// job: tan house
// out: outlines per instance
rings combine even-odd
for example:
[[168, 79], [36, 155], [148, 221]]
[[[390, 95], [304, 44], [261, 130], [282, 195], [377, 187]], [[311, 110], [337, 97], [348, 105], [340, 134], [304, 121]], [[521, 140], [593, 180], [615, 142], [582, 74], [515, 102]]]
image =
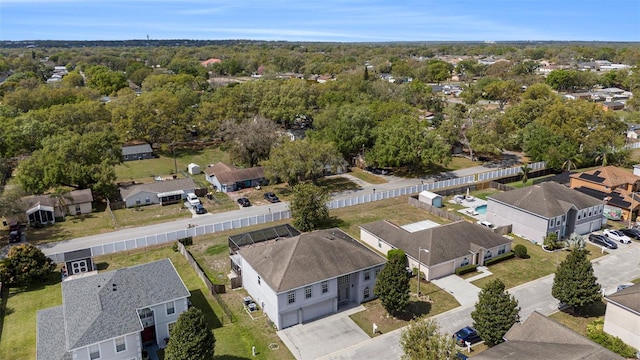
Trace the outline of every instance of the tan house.
[[623, 340], [626, 344], [640, 350], [640, 283], [632, 286], [619, 291], [606, 297], [607, 303], [605, 316], [604, 331], [611, 335], [616, 336]]
[[29, 224], [54, 224], [56, 218], [63, 218], [68, 215], [78, 215], [91, 213], [93, 208], [92, 204], [93, 198], [91, 189], [85, 189], [81, 190], [76, 190], [57, 196], [49, 194], [31, 196], [21, 199], [25, 203], [27, 208], [26, 213]]

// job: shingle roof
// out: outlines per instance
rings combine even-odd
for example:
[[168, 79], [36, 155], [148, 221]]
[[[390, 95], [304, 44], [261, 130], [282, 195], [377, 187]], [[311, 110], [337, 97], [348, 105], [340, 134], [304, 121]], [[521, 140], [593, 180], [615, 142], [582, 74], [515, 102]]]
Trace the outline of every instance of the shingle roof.
[[572, 174], [571, 177], [598, 184], [611, 188], [627, 184], [635, 184], [640, 178], [629, 171], [625, 169], [614, 166], [606, 166], [593, 170], [580, 173]]
[[475, 356], [474, 359], [481, 360], [516, 359], [569, 360], [617, 360], [623, 358], [577, 333], [561, 324], [535, 311], [524, 322], [514, 324], [504, 337], [507, 341], [491, 348]]
[[146, 191], [154, 193], [159, 193], [180, 190], [193, 189], [198, 188], [192, 178], [179, 178], [179, 179], [160, 181], [152, 182], [154, 183], [137, 184], [121, 187], [120, 190], [121, 197], [125, 200], [130, 196], [142, 191]]
[[573, 189], [575, 190], [599, 200], [602, 199], [602, 202], [606, 197], [607, 201], [607, 204], [624, 209], [628, 209], [632, 206], [632, 201], [636, 205], [640, 204], [640, 201], [638, 196], [635, 197], [635, 202], [631, 199], [632, 193], [619, 189], [609, 192], [605, 192], [586, 187], [578, 187]]
[[85, 248], [87, 249], [82, 249], [78, 250], [70, 251], [63, 254], [64, 260], [65, 262], [89, 258], [93, 257], [92, 256], [92, 252], [90, 248]]
[[62, 283], [62, 290], [67, 346], [68, 351], [74, 349], [143, 330], [136, 310], [158, 304], [191, 296], [169, 259], [164, 259], [154, 262], [67, 281]]
[[386, 262], [384, 258], [368, 248], [339, 229], [320, 230], [294, 237], [240, 249], [239, 253], [274, 291], [278, 293], [290, 290], [382, 264]]
[[545, 182], [538, 185], [529, 186], [519, 189], [492, 195], [487, 198], [489, 199], [515, 207], [541, 216], [547, 218], [551, 218], [565, 214], [574, 204], [577, 209], [582, 209], [603, 204], [601, 200], [596, 199], [590, 196], [569, 188], [563, 185], [552, 182]]
[[207, 175], [214, 175], [217, 173], [219, 173], [232, 170], [237, 169], [236, 167], [222, 162], [219, 162], [215, 164], [207, 167], [204, 171]]
[[640, 315], [640, 284], [636, 284], [632, 286], [616, 292], [616, 293], [610, 295], [606, 298], [608, 302], [611, 302], [624, 307], [634, 312], [638, 315]]
[[75, 190], [63, 195], [66, 205], [80, 204], [83, 203], [92, 202], [93, 198], [91, 189], [84, 189], [82, 190]]
[[67, 352], [65, 348], [65, 336], [63, 307], [61, 306], [60, 306], [37, 311], [37, 326], [36, 339], [37, 343], [36, 352], [37, 360], [72, 360], [71, 353]]
[[420, 260], [424, 265], [432, 266], [470, 254], [470, 249], [475, 251], [481, 248], [490, 248], [511, 242], [511, 240], [496, 234], [492, 231], [483, 227], [464, 221], [460, 221], [419, 231], [415, 232], [410, 232], [388, 221], [384, 220], [361, 225], [360, 228], [387, 242], [396, 248], [401, 249], [410, 256], [417, 260], [419, 248], [427, 248], [430, 252], [420, 254]]
[[243, 168], [239, 168], [220, 162], [212, 166], [207, 167], [204, 171], [207, 175], [216, 177], [221, 184], [232, 184], [240, 181], [258, 179], [264, 178], [264, 172], [262, 167]]
[[153, 151], [150, 145], [151, 144], [146, 143], [145, 144], [131, 145], [123, 145], [122, 148], [122, 155], [132, 155], [144, 153], [148, 153]]

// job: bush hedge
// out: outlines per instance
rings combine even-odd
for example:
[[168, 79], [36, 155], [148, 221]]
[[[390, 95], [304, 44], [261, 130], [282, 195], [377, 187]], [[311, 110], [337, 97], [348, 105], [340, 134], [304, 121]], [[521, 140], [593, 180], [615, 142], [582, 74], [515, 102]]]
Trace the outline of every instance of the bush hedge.
[[487, 266], [492, 265], [507, 259], [511, 259], [511, 258], [515, 257], [515, 253], [516, 252], [512, 251], [511, 252], [500, 255], [489, 259], [485, 261], [484, 265]]
[[475, 271], [476, 271], [477, 267], [477, 265], [475, 264], [470, 264], [468, 265], [462, 266], [456, 269], [455, 272], [456, 275], [461, 275]]
[[527, 258], [529, 257], [527, 253], [527, 249], [524, 245], [520, 244], [517, 244], [514, 249], [515, 256], [522, 259]]

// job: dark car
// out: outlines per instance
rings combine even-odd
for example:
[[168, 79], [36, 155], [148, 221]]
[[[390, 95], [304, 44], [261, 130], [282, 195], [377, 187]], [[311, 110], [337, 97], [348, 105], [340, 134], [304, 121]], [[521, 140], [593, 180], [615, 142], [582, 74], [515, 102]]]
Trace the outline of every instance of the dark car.
[[478, 334], [476, 330], [468, 326], [461, 329], [454, 334], [453, 337], [456, 344], [464, 348], [467, 345], [464, 343], [468, 342], [472, 344], [482, 341], [481, 337]]
[[272, 192], [268, 192], [264, 194], [264, 198], [271, 203], [276, 203], [280, 201], [276, 194]]
[[631, 228], [626, 228], [620, 230], [623, 234], [631, 238], [638, 240], [640, 240], [640, 230]]
[[248, 198], [242, 197], [244, 198], [239, 198], [237, 201], [237, 203], [243, 207], [247, 207], [251, 206], [251, 204]]
[[590, 241], [595, 244], [611, 249], [617, 249], [617, 244], [603, 235], [594, 234], [590, 234], [589, 237], [589, 241]]
[[205, 214], [206, 212], [206, 210], [202, 204], [196, 204], [194, 207], [196, 214]]
[[9, 242], [11, 243], [16, 242], [20, 242], [21, 240], [21, 234], [20, 230], [13, 230], [15, 231], [10, 231], [9, 236]]

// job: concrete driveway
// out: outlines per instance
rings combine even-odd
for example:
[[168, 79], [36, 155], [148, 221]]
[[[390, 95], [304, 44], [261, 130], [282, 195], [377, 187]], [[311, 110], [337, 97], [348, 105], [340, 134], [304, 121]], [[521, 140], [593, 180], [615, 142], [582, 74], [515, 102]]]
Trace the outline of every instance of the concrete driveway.
[[456, 275], [450, 275], [442, 278], [432, 280], [432, 283], [454, 296], [461, 306], [470, 305], [474, 304], [477, 301], [480, 288], [476, 286]]
[[278, 335], [286, 345], [297, 360], [317, 359], [323, 356], [364, 342], [371, 338], [349, 318], [349, 315], [366, 309], [361, 305], [354, 308], [342, 311], [336, 314], [304, 324], [300, 324], [277, 332]]

